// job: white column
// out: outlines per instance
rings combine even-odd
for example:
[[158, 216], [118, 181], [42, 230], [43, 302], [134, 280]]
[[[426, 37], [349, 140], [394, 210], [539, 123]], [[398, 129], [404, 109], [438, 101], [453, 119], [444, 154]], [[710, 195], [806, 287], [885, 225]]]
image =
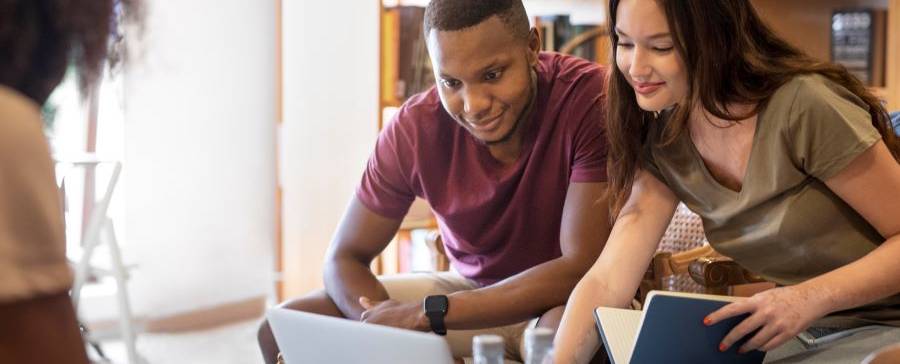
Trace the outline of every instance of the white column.
[[132, 279], [134, 304], [138, 314], [159, 316], [264, 296], [272, 291], [274, 228], [275, 146], [275, 5], [272, 1], [205, 0], [157, 0], [146, 3], [148, 14], [143, 42], [138, 48], [139, 57], [125, 73], [125, 139], [126, 235], [123, 240], [127, 247], [126, 255], [135, 256], [139, 265]]
[[379, 72], [379, 8], [377, 0], [336, 0], [326, 1], [284, 0], [283, 14], [284, 88], [284, 122], [281, 138], [282, 143], [281, 168], [284, 196], [283, 219], [285, 291], [289, 297], [322, 287], [322, 261], [334, 230], [358, 182], [377, 135]]

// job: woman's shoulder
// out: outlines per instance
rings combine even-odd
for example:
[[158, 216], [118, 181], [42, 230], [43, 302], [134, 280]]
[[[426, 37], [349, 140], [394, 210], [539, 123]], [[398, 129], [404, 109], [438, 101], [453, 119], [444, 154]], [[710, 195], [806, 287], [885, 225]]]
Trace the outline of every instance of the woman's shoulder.
[[0, 111], [4, 117], [11, 116], [20, 116], [24, 117], [29, 116], [40, 116], [39, 106], [36, 103], [26, 96], [13, 89], [3, 85], [0, 85]]
[[770, 104], [779, 104], [792, 107], [796, 112], [811, 108], [833, 106], [840, 104], [854, 105], [865, 108], [865, 103], [857, 96], [845, 87], [823, 75], [814, 73], [812, 74], [802, 74], [796, 76], [776, 90], [770, 100]]
[[17, 158], [23, 158], [26, 154], [24, 149], [32, 148], [36, 145], [44, 145], [44, 137], [39, 106], [30, 99], [14, 90], [4, 86], [0, 86], [0, 152], [5, 154], [10, 153]]

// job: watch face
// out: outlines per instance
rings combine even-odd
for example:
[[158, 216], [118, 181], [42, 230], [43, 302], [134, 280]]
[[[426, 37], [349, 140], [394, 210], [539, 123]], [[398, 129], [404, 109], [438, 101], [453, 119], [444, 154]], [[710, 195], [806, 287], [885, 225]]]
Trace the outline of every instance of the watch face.
[[425, 299], [424, 308], [426, 312], [446, 312], [448, 304], [448, 298], [445, 296], [429, 296]]

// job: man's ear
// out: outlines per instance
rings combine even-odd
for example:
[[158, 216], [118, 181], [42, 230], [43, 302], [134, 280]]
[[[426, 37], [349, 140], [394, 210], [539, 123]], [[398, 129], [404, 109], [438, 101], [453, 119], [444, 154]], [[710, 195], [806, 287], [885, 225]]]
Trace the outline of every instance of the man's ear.
[[530, 29], [528, 47], [529, 49], [528, 54], [528, 58], [530, 66], [536, 66], [538, 59], [538, 55], [541, 50], [543, 43], [540, 34], [536, 28], [533, 27]]

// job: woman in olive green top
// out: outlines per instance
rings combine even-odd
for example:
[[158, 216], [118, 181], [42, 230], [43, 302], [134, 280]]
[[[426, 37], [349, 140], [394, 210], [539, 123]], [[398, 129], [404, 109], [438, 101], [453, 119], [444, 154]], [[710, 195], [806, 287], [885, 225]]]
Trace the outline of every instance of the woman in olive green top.
[[[715, 249], [750, 270], [782, 286], [733, 303], [709, 315], [703, 323], [710, 325], [739, 314], [750, 314], [720, 342], [722, 352], [746, 335], [749, 340], [738, 349], [772, 351], [767, 360], [779, 358], [787, 362], [859, 361], [868, 352], [900, 338], [900, 166], [897, 162], [900, 146], [881, 104], [841, 67], [815, 61], [775, 36], [761, 21], [747, 0], [612, 0], [608, 12], [617, 68], [612, 68], [607, 136], [610, 142], [609, 171], [615, 224], [603, 253], [572, 294], [555, 343], [558, 363], [587, 362], [599, 344], [590, 313], [595, 306], [628, 306], [679, 200], [702, 217], [708, 238]], [[883, 325], [872, 333], [853, 336], [851, 344], [836, 344], [813, 354], [800, 355], [794, 336], [811, 326], [845, 328], [871, 324]]]

